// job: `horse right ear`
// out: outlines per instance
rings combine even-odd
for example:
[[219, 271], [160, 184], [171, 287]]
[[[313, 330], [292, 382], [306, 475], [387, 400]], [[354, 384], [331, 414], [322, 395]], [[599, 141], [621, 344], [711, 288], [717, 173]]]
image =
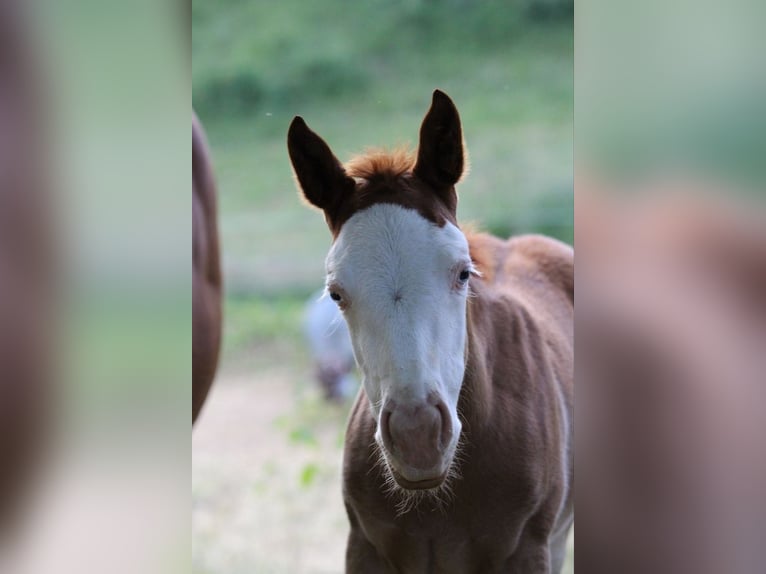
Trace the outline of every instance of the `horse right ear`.
[[289, 154], [295, 175], [305, 198], [313, 205], [325, 211], [326, 216], [330, 217], [343, 197], [354, 189], [355, 181], [347, 175], [339, 160], [335, 157], [326, 142], [309, 128], [301, 116], [296, 116], [289, 127], [287, 141]]
[[450, 188], [458, 182], [464, 173], [465, 156], [462, 134], [461, 121], [456, 107], [452, 100], [443, 92], [437, 89], [433, 94], [432, 104], [421, 125], [418, 153], [414, 173], [440, 190]]

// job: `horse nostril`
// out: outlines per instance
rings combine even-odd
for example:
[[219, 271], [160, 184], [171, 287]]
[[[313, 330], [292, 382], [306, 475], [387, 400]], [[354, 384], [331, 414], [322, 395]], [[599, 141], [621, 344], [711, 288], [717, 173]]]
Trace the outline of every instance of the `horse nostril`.
[[452, 439], [452, 419], [445, 403], [441, 400], [435, 405], [438, 410], [441, 417], [441, 444], [442, 448], [446, 448], [450, 443]]
[[443, 400], [438, 398], [414, 404], [396, 405], [388, 404], [382, 408], [379, 420], [379, 438], [386, 452], [410, 468], [425, 470], [432, 469], [441, 465], [443, 456], [451, 444], [453, 436], [453, 425], [449, 410]]
[[386, 407], [381, 414], [380, 426], [381, 428], [381, 437], [383, 441], [384, 446], [390, 451], [392, 450], [393, 446], [390, 433], [390, 419], [392, 411]]

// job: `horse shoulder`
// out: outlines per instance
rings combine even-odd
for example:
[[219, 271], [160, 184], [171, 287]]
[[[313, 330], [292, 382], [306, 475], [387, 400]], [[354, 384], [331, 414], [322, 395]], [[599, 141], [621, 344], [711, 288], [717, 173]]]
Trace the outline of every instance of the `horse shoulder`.
[[509, 239], [507, 243], [508, 249], [504, 266], [505, 270], [509, 273], [517, 274], [521, 273], [543, 277], [573, 304], [574, 300], [574, 251], [572, 247], [560, 241], [541, 235], [523, 235]]
[[[525, 235], [512, 238], [507, 241], [501, 268], [504, 286], [504, 298], [509, 301], [518, 333], [517, 340], [522, 341], [529, 351], [528, 357], [538, 357], [530, 373], [537, 373], [537, 408], [547, 415], [530, 418], [528, 422], [534, 425], [535, 420], [544, 420], [545, 430], [535, 438], [546, 440], [547, 448], [540, 446], [539, 452], [549, 450], [544, 465], [545, 470], [556, 469], [549, 477], [555, 485], [552, 490], [557, 492], [543, 514], [547, 529], [552, 521], [564, 523], [571, 512], [572, 498], [572, 469], [571, 450], [573, 414], [573, 359], [574, 249], [562, 242], [540, 235]], [[539, 362], [542, 357], [546, 357], [544, 366]]]

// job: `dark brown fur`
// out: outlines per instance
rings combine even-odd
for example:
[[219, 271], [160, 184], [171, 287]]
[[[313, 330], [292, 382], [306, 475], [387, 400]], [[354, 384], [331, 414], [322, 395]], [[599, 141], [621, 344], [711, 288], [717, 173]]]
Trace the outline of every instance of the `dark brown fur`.
[[[350, 416], [344, 455], [343, 492], [350, 523], [346, 571], [353, 574], [400, 573], [558, 573], [563, 563], [567, 536], [573, 519], [572, 488], [573, 478], [572, 429], [573, 413], [573, 249], [559, 242], [540, 236], [524, 236], [505, 241], [485, 234], [468, 234], [471, 255], [483, 277], [472, 277], [468, 311], [467, 365], [458, 407], [463, 426], [460, 452], [454, 463], [459, 477], [452, 479], [446, 489], [402, 511], [403, 491], [390, 491], [387, 468], [377, 463], [380, 456], [374, 437], [377, 424], [364, 391], [360, 391]], [[417, 161], [403, 161], [400, 151], [386, 159], [380, 151], [342, 167], [324, 142], [298, 119], [292, 125], [287, 141], [297, 178], [308, 201], [323, 209], [334, 237], [352, 214], [376, 203], [392, 203], [413, 209], [438, 225], [455, 221], [457, 195], [453, 187], [463, 173], [462, 134], [456, 109], [447, 96], [438, 91], [422, 126]]]
[[195, 421], [203, 405], [214, 378], [217, 366], [220, 345], [222, 322], [221, 297], [222, 283], [216, 209], [216, 190], [209, 153], [201, 126], [193, 114], [192, 132], [193, 140], [192, 154], [193, 160], [193, 344], [192, 352], [193, 368], [192, 420]]

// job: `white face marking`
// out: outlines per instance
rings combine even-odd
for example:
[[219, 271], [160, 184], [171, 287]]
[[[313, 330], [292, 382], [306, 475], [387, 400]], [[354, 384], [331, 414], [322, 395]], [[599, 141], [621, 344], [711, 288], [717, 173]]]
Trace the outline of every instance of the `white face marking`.
[[438, 227], [413, 210], [390, 204], [376, 204], [354, 215], [344, 225], [326, 259], [328, 289], [339, 302], [349, 326], [356, 358], [364, 376], [364, 386], [378, 424], [376, 439], [380, 442], [380, 415], [382, 406], [391, 401], [399, 405], [415, 405], [424, 403], [436, 393], [447, 407], [453, 430], [449, 445], [445, 445], [445, 463], [449, 465], [462, 427], [457, 416], [457, 404], [465, 369], [467, 273], [473, 271], [466, 238], [456, 226], [450, 223]]

